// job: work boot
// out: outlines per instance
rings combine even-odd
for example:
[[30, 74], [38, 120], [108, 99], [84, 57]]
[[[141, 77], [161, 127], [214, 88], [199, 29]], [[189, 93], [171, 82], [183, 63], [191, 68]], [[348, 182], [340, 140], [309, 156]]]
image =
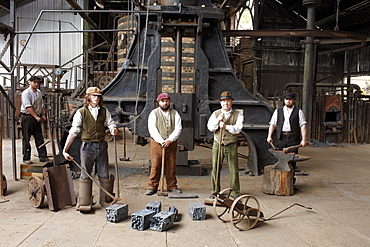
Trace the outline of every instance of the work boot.
[[79, 182], [79, 193], [77, 205], [76, 204], [77, 210], [78, 210], [82, 213], [90, 213], [92, 208], [93, 201], [92, 192], [92, 180], [89, 178], [85, 178], [87, 179], [80, 179]]
[[[114, 196], [113, 192], [114, 182], [114, 176], [111, 174], [109, 179], [99, 179], [100, 183], [100, 186], [106, 190], [108, 192]], [[109, 196], [101, 189], [100, 190], [100, 194], [99, 203], [104, 208], [110, 205], [107, 204], [113, 201], [113, 199]]]

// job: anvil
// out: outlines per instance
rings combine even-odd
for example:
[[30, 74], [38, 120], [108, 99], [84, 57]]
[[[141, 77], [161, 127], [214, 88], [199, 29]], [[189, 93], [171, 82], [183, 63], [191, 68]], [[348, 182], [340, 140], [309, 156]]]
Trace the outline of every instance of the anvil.
[[290, 162], [295, 162], [304, 161], [309, 159], [312, 157], [300, 155], [293, 153], [284, 153], [284, 151], [269, 149], [268, 151], [274, 155], [277, 159], [278, 160], [275, 164], [273, 168], [273, 169], [281, 171], [290, 171], [292, 168], [290, 164]]

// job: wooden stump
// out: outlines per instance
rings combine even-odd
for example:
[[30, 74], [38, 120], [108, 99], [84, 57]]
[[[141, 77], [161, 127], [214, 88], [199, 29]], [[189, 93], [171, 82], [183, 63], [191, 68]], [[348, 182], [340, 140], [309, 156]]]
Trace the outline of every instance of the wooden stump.
[[294, 168], [289, 171], [281, 171], [273, 169], [274, 165], [269, 165], [264, 168], [264, 171], [262, 187], [262, 192], [268, 194], [272, 194], [285, 196], [289, 196], [294, 194]]

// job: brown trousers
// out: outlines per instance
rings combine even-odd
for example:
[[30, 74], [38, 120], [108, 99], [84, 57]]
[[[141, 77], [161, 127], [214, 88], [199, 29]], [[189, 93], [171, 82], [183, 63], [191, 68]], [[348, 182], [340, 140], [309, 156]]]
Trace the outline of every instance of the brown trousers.
[[[156, 142], [151, 138], [151, 163], [152, 163], [148, 185], [149, 185], [148, 189], [157, 190], [159, 183], [161, 173], [162, 159], [162, 146]], [[167, 186], [167, 190], [172, 190], [177, 188], [176, 169], [176, 155], [178, 142], [176, 141], [172, 143], [166, 148], [165, 153], [165, 171], [164, 173], [166, 178]]]

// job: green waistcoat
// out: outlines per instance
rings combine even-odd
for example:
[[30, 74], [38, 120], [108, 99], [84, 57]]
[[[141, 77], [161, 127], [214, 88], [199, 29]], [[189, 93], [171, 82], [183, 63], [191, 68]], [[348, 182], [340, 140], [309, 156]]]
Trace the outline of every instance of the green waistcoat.
[[167, 117], [166, 116], [159, 106], [158, 108], [154, 109], [154, 111], [156, 118], [156, 127], [158, 130], [158, 131], [165, 141], [174, 130], [175, 128], [175, 118], [176, 112], [174, 109], [170, 108], [168, 109], [169, 113]]
[[[225, 129], [224, 128], [223, 133], [222, 144], [227, 145], [231, 143], [233, 143], [237, 141], [237, 138], [238, 134], [232, 134], [228, 131]], [[239, 113], [243, 114], [243, 110], [237, 109], [233, 109], [229, 116], [229, 118], [224, 120], [224, 123], [227, 125], [232, 125], [236, 124], [236, 123]], [[214, 135], [214, 140], [220, 143], [219, 138], [220, 133], [220, 129], [217, 129]], [[215, 112], [216, 119], [221, 113], [221, 109], [217, 110]]]
[[79, 109], [82, 117], [82, 133], [81, 140], [84, 142], [92, 142], [103, 141], [105, 138], [105, 130], [104, 125], [106, 117], [106, 108], [104, 107], [100, 107], [96, 122], [90, 111], [87, 107], [83, 107]]

